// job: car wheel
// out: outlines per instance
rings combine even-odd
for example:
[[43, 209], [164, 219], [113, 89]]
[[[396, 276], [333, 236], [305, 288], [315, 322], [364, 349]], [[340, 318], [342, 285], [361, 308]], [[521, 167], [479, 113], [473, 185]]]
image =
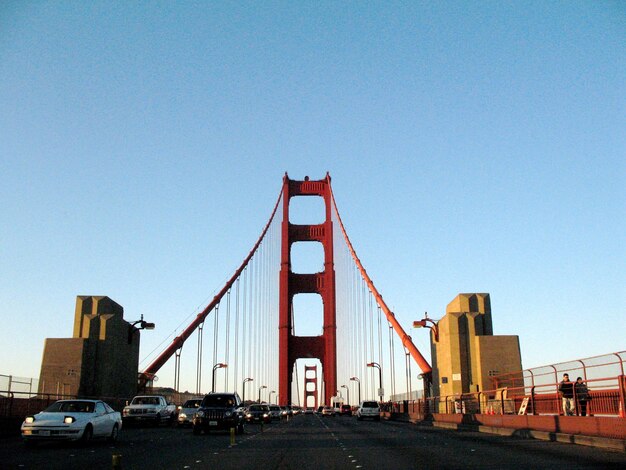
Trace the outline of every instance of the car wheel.
[[115, 442], [118, 440], [119, 434], [119, 428], [117, 423], [115, 423], [113, 427], [110, 435], [108, 439], [109, 442]]
[[91, 425], [92, 424], [87, 424], [87, 425], [81, 437], [81, 442], [84, 444], [88, 443], [92, 438], [93, 436], [93, 429]]

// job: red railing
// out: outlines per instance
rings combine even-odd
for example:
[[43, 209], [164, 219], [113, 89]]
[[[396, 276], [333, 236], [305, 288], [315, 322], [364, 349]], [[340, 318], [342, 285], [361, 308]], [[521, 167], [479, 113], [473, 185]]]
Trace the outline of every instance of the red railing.
[[[412, 413], [420, 415], [426, 415], [435, 413], [444, 414], [516, 414], [541, 415], [563, 415], [562, 401], [558, 393], [559, 382], [540, 385], [515, 387], [506, 387], [480, 392], [431, 397], [423, 399], [391, 403], [387, 405], [389, 411], [397, 413]], [[587, 416], [623, 417], [626, 409], [626, 376], [620, 375], [611, 377], [601, 377], [585, 381], [589, 391], [589, 397], [587, 403]], [[580, 410], [577, 406], [576, 415], [580, 415]], [[523, 404], [526, 409], [519, 412]]]

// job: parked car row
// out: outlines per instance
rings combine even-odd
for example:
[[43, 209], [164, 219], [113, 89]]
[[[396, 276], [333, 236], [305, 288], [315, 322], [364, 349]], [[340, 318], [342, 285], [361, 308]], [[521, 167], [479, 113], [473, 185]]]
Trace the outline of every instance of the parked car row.
[[[134, 397], [121, 413], [114, 410], [104, 401], [83, 399], [59, 400], [41, 412], [26, 417], [21, 428], [21, 433], [26, 445], [41, 440], [66, 440], [87, 442], [94, 438], [105, 438], [111, 441], [116, 441], [124, 423], [149, 422], [158, 425], [164, 423], [176, 423], [180, 426], [191, 426], [195, 435], [212, 431], [234, 429], [237, 434], [243, 433], [245, 424], [260, 423], [265, 424], [301, 413], [302, 409], [298, 407], [281, 406], [263, 403], [244, 406], [238, 394], [234, 393], [211, 393], [201, 398], [189, 399], [180, 407], [167, 402], [163, 396], [145, 395]], [[376, 401], [362, 401], [356, 411], [357, 420], [369, 419], [380, 420], [380, 407]], [[321, 406], [317, 412], [323, 416], [335, 416], [337, 413], [334, 407]], [[352, 410], [350, 405], [342, 405], [338, 414], [352, 416]], [[308, 408], [305, 413], [313, 412]]]

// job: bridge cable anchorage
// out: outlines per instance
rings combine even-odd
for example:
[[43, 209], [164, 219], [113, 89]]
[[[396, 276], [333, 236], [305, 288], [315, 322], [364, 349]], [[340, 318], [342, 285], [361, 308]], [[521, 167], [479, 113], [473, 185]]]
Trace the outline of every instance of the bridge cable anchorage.
[[421, 369], [423, 374], [431, 374], [432, 368], [413, 343], [386, 304], [365, 270], [357, 255], [347, 234], [337, 207], [332, 187], [330, 187], [330, 193], [332, 202], [345, 242], [349, 249], [351, 254], [370, 290], [373, 294], [378, 304], [385, 314], [388, 320], [392, 325], [395, 331], [402, 340], [404, 346], [409, 350], [411, 355]]
[[237, 279], [253, 257], [269, 229], [274, 219], [283, 196], [282, 187], [269, 219], [258, 239], [249, 253], [240, 266], [226, 283], [222, 289], [204, 309], [204, 310], [197, 315], [194, 321], [186, 327], [181, 334], [175, 338], [169, 346], [140, 374], [139, 381], [139, 390], [144, 389], [149, 381], [174, 354], [205, 319], [221, 300], [226, 293]]

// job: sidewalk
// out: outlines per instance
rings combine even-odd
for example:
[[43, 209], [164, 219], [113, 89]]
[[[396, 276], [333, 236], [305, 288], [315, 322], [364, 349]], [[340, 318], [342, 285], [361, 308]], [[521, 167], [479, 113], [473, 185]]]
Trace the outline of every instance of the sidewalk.
[[[528, 424], [534, 418], [541, 418], [542, 429], [534, 429], [530, 427], [519, 427], [513, 426], [509, 427], [490, 425], [481, 422], [485, 418], [480, 415], [432, 415], [432, 419], [421, 419], [415, 416], [400, 413], [392, 414], [383, 412], [383, 419], [408, 422], [421, 426], [460, 431], [468, 431], [494, 434], [509, 437], [514, 437], [583, 445], [621, 452], [626, 452], [626, 439], [613, 438], [605, 436], [563, 432], [557, 431], [561, 426], [562, 417], [550, 417], [555, 424], [555, 430], [546, 430], [546, 417], [539, 416], [524, 420]], [[594, 418], [598, 420], [620, 420], [615, 422], [620, 429], [626, 425], [626, 421], [619, 418]], [[591, 417], [585, 417], [585, 423], [595, 424], [588, 420], [595, 420]], [[512, 417], [508, 420], [512, 425], [519, 421]], [[603, 426], [584, 426], [588, 429], [600, 428]], [[500, 420], [507, 420], [506, 415], [502, 415]], [[579, 417], [567, 417], [571, 419]]]

